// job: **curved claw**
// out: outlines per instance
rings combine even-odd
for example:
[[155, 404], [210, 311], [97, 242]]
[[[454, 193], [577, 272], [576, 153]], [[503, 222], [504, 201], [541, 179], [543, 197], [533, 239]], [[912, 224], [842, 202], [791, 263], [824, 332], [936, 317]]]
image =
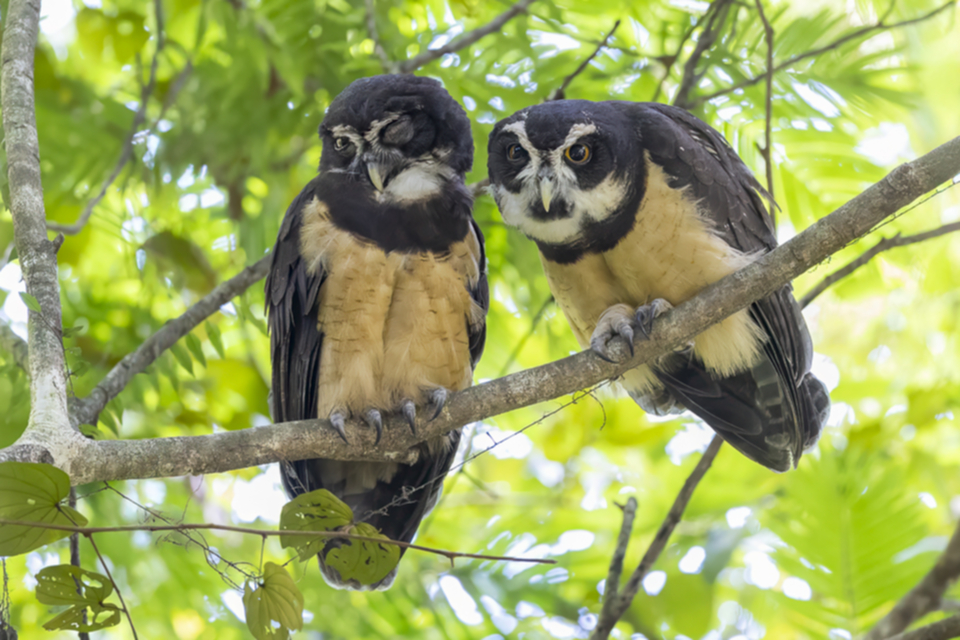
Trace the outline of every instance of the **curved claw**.
[[448, 391], [442, 387], [438, 387], [430, 392], [428, 404], [436, 408], [428, 421], [434, 421], [440, 414], [446, 403], [448, 396]]
[[591, 338], [590, 348], [600, 358], [608, 362], [616, 363], [621, 360], [611, 356], [608, 344], [615, 338], [621, 338], [626, 342], [631, 358], [635, 355], [634, 340], [634, 330], [633, 326], [635, 312], [630, 306], [623, 304], [618, 304], [609, 308], [601, 315]]
[[611, 363], [615, 363], [615, 360], [606, 355], [606, 341], [602, 336], [594, 335], [591, 340], [590, 348], [598, 357], [607, 362]]
[[345, 418], [344, 414], [338, 411], [335, 411], [330, 414], [329, 419], [331, 424], [340, 437], [346, 444], [350, 444], [345, 431]]
[[635, 318], [636, 324], [645, 338], [649, 340], [653, 325], [655, 319], [673, 308], [672, 304], [666, 300], [661, 298], [656, 298], [649, 303], [636, 309]]
[[414, 402], [411, 400], [407, 399], [403, 401], [401, 408], [401, 412], [403, 416], [408, 424], [413, 435], [417, 436], [416, 419], [416, 410]]
[[380, 411], [374, 408], [372, 408], [365, 411], [364, 418], [367, 423], [376, 430], [376, 437], [375, 444], [379, 444], [382, 437], [383, 429], [382, 417]]

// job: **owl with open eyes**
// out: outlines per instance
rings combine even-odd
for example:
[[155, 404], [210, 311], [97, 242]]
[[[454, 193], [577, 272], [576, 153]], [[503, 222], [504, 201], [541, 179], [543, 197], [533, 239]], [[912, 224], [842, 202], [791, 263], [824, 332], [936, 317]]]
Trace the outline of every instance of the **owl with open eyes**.
[[[415, 433], [418, 420], [437, 416], [449, 392], [469, 387], [484, 346], [488, 290], [482, 233], [472, 217], [472, 195], [463, 182], [473, 160], [473, 143], [466, 113], [435, 80], [405, 75], [386, 75], [356, 80], [332, 102], [320, 127], [322, 150], [318, 174], [292, 202], [281, 225], [265, 290], [271, 342], [274, 419], [278, 422], [326, 417], [346, 441], [345, 419], [360, 416], [381, 437], [384, 411], [399, 411]], [[311, 459], [282, 463], [282, 481], [289, 496], [326, 488], [352, 508], [356, 520], [369, 523], [394, 541], [410, 542], [423, 518], [435, 504], [460, 442], [460, 429], [417, 445], [418, 460], [412, 464]], [[324, 560], [328, 550], [350, 541], [333, 541], [319, 555], [321, 570], [330, 585], [356, 589], [385, 589], [393, 583], [396, 568], [372, 585], [346, 579]]]
[[[632, 346], [635, 335], [649, 336], [654, 318], [778, 245], [762, 197], [768, 195], [720, 133], [684, 110], [662, 104], [607, 101], [559, 100], [524, 109], [496, 124], [489, 140], [488, 165], [492, 193], [507, 224], [515, 227], [536, 243], [548, 282], [579, 343], [610, 360], [609, 341], [622, 337]], [[643, 409], [658, 416], [689, 409], [747, 457], [777, 472], [795, 467], [804, 449], [816, 442], [830, 409], [826, 387], [810, 373], [813, 344], [789, 284], [702, 332], [686, 347], [622, 375], [621, 385]]]

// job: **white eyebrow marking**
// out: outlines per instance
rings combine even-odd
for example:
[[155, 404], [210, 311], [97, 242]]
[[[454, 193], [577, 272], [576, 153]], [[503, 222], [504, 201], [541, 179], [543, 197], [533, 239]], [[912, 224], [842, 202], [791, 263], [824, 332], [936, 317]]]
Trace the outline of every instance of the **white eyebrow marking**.
[[517, 136], [519, 144], [527, 151], [530, 160], [517, 176], [518, 181], [525, 182], [528, 178], [537, 174], [541, 163], [540, 151], [534, 146], [527, 136], [525, 128], [525, 122], [521, 120], [510, 124], [504, 127], [503, 131], [513, 133]]
[[363, 140], [363, 139], [352, 126], [346, 125], [336, 125], [329, 129], [335, 138], [346, 137], [359, 149]]
[[382, 129], [393, 122], [400, 118], [401, 114], [396, 112], [387, 112], [385, 117], [379, 120], [373, 120], [364, 136], [368, 141], [373, 142], [379, 138], [379, 134]]

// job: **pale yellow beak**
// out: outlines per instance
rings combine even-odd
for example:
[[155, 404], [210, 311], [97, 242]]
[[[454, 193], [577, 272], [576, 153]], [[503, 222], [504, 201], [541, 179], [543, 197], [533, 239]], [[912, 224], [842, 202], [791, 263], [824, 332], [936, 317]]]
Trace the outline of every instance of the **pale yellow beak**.
[[551, 180], [540, 180], [540, 188], [542, 203], [545, 211], [549, 213], [550, 205], [552, 200], [554, 185]]
[[374, 164], [368, 164], [367, 166], [368, 174], [373, 184], [378, 191], [383, 191], [384, 186], [382, 177], [380, 173], [379, 168]]

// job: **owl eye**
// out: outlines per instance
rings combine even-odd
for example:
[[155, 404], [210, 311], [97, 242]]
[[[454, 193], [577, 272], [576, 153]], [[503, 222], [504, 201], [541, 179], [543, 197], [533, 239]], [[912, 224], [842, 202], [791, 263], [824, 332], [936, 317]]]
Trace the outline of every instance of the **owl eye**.
[[338, 151], [344, 151], [349, 147], [351, 143], [349, 138], [343, 137], [337, 137], [334, 142], [335, 149]]
[[566, 149], [564, 154], [567, 160], [576, 165], [582, 165], [589, 161], [591, 154], [590, 146], [578, 143], [570, 146]]
[[528, 154], [524, 148], [519, 144], [514, 143], [507, 147], [506, 154], [509, 161], [518, 163], [526, 159]]

